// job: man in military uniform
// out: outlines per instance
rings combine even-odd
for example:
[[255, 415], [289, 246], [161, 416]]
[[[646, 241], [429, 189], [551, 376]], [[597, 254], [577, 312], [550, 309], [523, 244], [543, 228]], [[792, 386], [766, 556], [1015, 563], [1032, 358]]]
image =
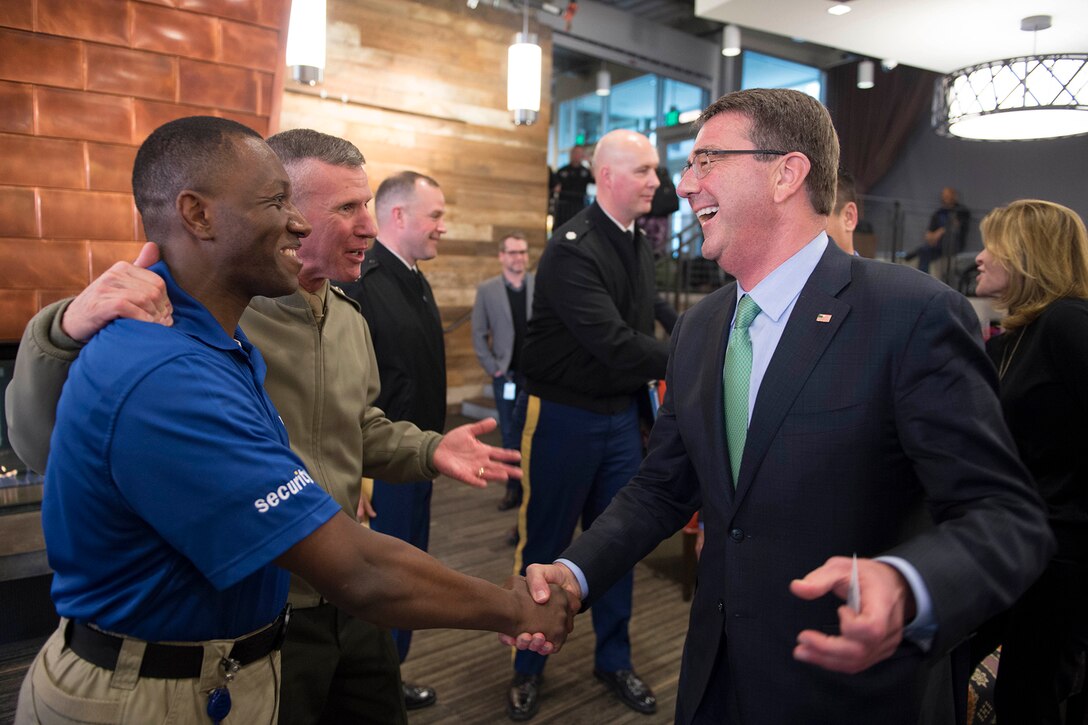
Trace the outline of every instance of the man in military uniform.
[[[556, 230], [541, 259], [537, 272], [533, 308], [523, 355], [526, 394], [519, 397], [516, 413], [525, 421], [522, 440], [524, 501], [520, 519], [520, 544], [514, 560], [517, 572], [533, 563], [553, 561], [570, 540], [578, 521], [586, 529], [637, 470], [642, 457], [638, 399], [645, 394], [647, 381], [664, 377], [668, 346], [653, 336], [655, 300], [652, 253], [635, 220], [649, 211], [658, 185], [658, 154], [646, 137], [626, 129], [607, 133], [597, 145], [593, 166], [598, 192], [597, 201]], [[642, 713], [653, 713], [657, 705], [650, 689], [632, 670], [628, 635], [633, 579], [629, 571], [592, 608], [597, 640], [593, 672], [629, 706]], [[536, 713], [545, 657], [518, 653], [506, 709], [512, 720], [527, 720]]]
[[571, 151], [570, 162], [555, 173], [555, 184], [552, 191], [556, 199], [553, 229], [557, 229], [585, 208], [587, 204], [587, 187], [595, 181], [585, 157], [585, 146], [575, 146]]

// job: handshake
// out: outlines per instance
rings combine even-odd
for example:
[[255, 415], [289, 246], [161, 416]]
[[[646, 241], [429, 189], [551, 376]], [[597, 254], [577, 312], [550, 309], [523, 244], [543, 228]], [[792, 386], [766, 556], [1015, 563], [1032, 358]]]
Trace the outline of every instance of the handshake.
[[499, 634], [499, 639], [503, 644], [547, 656], [559, 651], [567, 636], [573, 630], [573, 617], [581, 608], [581, 593], [577, 581], [567, 568], [559, 564], [547, 565], [531, 565], [527, 572], [528, 578], [511, 575], [502, 588], [511, 591], [517, 610], [514, 627]]

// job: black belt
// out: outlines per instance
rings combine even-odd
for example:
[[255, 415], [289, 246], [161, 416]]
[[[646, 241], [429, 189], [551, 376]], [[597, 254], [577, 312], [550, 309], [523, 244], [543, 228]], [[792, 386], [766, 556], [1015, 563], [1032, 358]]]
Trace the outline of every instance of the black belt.
[[[182, 679], [199, 678], [203, 671], [204, 647], [200, 645], [166, 644], [148, 642], [140, 667], [139, 677], [170, 679]], [[99, 667], [110, 670], [115, 669], [124, 638], [109, 634], [84, 624], [70, 621], [65, 633], [66, 645], [83, 659]], [[290, 604], [278, 618], [266, 628], [236, 641], [228, 656], [243, 667], [280, 649], [283, 643], [290, 614]]]

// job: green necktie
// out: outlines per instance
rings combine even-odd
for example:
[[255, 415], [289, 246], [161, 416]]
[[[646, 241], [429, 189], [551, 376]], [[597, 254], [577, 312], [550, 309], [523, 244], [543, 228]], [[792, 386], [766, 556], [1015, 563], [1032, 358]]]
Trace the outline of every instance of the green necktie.
[[749, 327], [761, 310], [749, 295], [745, 295], [739, 300], [732, 333], [729, 338], [723, 369], [723, 387], [726, 433], [733, 483], [737, 485], [748, 425], [749, 389], [753, 355]]

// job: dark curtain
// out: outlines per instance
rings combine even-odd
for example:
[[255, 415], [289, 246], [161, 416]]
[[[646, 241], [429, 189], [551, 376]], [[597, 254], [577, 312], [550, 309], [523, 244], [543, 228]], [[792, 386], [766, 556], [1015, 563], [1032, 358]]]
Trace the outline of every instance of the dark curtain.
[[860, 194], [868, 191], [889, 171], [916, 127], [931, 113], [935, 83], [940, 77], [937, 73], [900, 65], [889, 72], [882, 72], [878, 62], [875, 74], [875, 87], [865, 90], [856, 88], [857, 63], [849, 63], [827, 71], [827, 105], [840, 139], [841, 149], [841, 166], [855, 176]]

